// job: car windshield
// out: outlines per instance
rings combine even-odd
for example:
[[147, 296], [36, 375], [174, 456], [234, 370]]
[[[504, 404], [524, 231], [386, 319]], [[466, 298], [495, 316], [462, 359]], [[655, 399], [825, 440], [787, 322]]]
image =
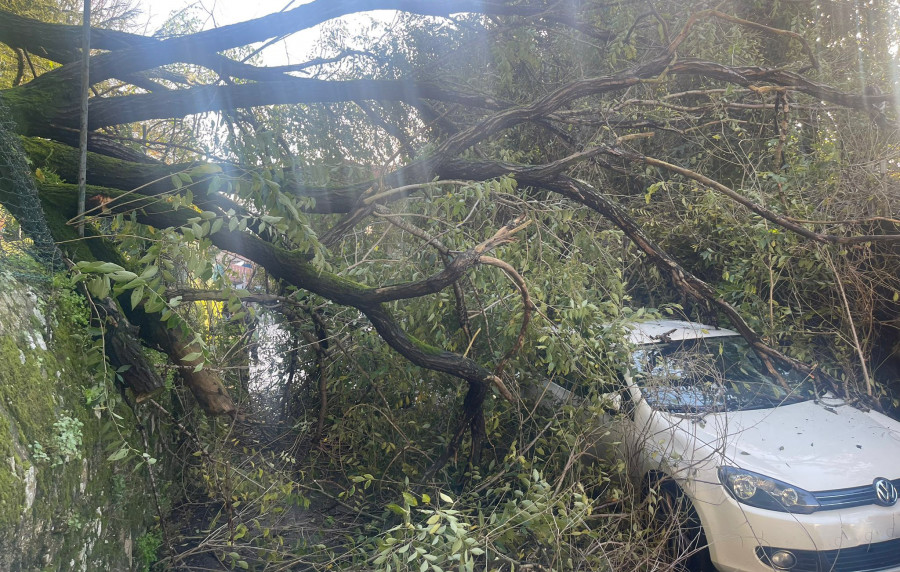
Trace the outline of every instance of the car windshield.
[[636, 372], [636, 380], [649, 404], [656, 409], [679, 413], [699, 413], [769, 408], [815, 398], [815, 389], [809, 380], [797, 372], [776, 367], [777, 376], [771, 373], [743, 338], [736, 336], [695, 339], [642, 346], [633, 353], [633, 362]]

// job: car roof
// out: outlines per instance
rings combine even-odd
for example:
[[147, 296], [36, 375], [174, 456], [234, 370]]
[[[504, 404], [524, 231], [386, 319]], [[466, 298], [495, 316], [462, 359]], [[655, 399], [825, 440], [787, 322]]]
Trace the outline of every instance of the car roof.
[[628, 340], [635, 345], [643, 345], [659, 343], [667, 341], [679, 341], [691, 339], [732, 336], [739, 336], [737, 332], [724, 328], [692, 322], [677, 320], [652, 320], [643, 322], [629, 324], [625, 327], [629, 330]]

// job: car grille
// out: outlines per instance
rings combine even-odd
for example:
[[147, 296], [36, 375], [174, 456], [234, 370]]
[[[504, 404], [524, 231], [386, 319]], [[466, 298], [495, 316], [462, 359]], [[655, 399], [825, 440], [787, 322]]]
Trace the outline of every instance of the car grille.
[[[893, 540], [848, 548], [824, 551], [794, 550], [783, 549], [792, 553], [797, 559], [796, 565], [790, 568], [790, 572], [873, 572], [893, 567], [900, 566], [900, 539]], [[769, 556], [782, 549], [768, 547], [756, 547], [757, 556], [766, 566], [771, 566]]]
[[[817, 510], [831, 510], [876, 504], [878, 504], [874, 486], [870, 484], [864, 486], [835, 490], [814, 492], [812, 493], [818, 501], [821, 507]], [[900, 489], [900, 479], [895, 479], [892, 482], [896, 488]]]

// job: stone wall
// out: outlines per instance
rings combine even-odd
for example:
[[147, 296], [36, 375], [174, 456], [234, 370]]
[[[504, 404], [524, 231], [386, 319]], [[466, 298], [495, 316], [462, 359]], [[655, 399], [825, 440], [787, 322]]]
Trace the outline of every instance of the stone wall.
[[[137, 465], [144, 448], [133, 412], [124, 405], [117, 406], [118, 421], [95, 403], [97, 388], [106, 386], [98, 380], [97, 367], [87, 365], [86, 350], [92, 342], [87, 326], [87, 311], [80, 297], [70, 287], [22, 283], [10, 274], [0, 272], [0, 570], [124, 570], [145, 568], [147, 558], [137, 557], [135, 545], [148, 545], [146, 532], [154, 523], [157, 503], [150, 486], [147, 462]], [[115, 462], [107, 459], [127, 442], [135, 453]], [[151, 467], [160, 476], [166, 469], [163, 461]], [[150, 434], [151, 443], [158, 441], [157, 435]]]

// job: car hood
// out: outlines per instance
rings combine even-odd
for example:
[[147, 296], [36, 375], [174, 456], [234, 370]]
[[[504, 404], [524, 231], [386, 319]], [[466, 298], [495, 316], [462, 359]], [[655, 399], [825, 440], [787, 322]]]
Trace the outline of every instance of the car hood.
[[710, 414], [692, 422], [696, 438], [718, 455], [722, 463], [767, 475], [810, 491], [817, 491], [846, 488], [870, 484], [875, 477], [900, 478], [900, 423], [876, 412], [863, 412], [836, 399], [804, 402], [767, 409]]

